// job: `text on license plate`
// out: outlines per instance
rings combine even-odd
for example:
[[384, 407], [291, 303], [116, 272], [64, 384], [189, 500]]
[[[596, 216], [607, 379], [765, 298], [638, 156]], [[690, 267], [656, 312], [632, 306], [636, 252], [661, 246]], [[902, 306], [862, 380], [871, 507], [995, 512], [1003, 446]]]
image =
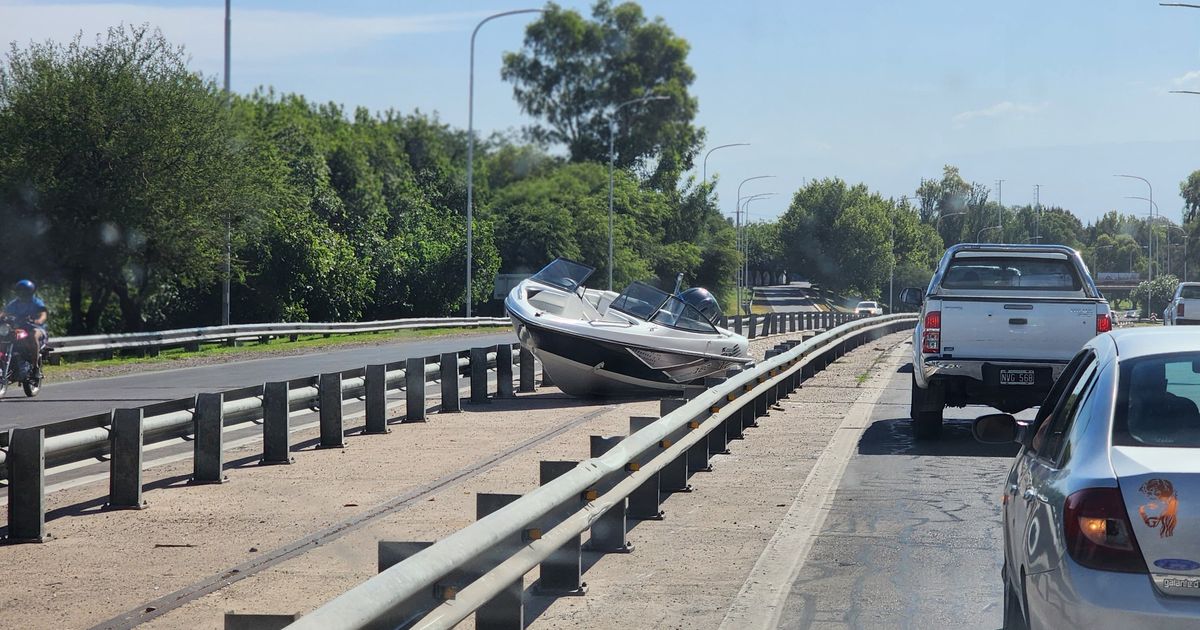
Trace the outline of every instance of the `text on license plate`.
[[1034, 371], [1026, 369], [1003, 369], [999, 371], [1000, 385], [1035, 385], [1035, 380]]

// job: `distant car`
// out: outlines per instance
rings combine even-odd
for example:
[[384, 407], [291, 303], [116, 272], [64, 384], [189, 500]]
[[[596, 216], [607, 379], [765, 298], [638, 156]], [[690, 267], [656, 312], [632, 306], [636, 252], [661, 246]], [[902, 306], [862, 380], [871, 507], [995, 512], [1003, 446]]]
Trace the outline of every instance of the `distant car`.
[[1010, 471], [1002, 497], [1003, 539], [1004, 628], [1200, 628], [1200, 467], [1200, 331], [1134, 327], [1096, 336], [1070, 361], [1031, 423], [1022, 426], [1009, 414], [992, 414], [976, 419], [972, 429], [977, 440], [990, 443], [1017, 441], [1021, 446]]
[[1179, 283], [1173, 298], [1164, 311], [1164, 325], [1200, 325], [1200, 283], [1194, 282]]
[[863, 301], [858, 303], [855, 309], [855, 314], [859, 316], [877, 316], [883, 314], [883, 309], [876, 301]]

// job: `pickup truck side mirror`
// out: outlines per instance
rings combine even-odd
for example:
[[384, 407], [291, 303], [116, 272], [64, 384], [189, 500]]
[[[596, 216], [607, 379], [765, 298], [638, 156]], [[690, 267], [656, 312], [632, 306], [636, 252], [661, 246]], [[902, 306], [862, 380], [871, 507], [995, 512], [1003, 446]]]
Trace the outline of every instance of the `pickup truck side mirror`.
[[1000, 413], [981, 416], [972, 423], [972, 434], [978, 442], [991, 444], [1004, 444], [1016, 441], [1019, 435], [1018, 424], [1015, 418], [1009, 414]]
[[901, 303], [911, 307], [920, 307], [923, 302], [923, 289], [910, 287], [902, 289], [899, 296]]

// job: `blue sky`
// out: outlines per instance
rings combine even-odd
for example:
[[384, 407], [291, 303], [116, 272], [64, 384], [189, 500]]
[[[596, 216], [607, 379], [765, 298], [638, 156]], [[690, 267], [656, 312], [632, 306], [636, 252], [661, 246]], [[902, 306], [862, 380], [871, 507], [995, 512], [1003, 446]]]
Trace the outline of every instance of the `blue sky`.
[[[912, 193], [922, 177], [938, 177], [942, 164], [957, 164], [967, 178], [992, 186], [1002, 178], [1005, 204], [1032, 202], [1034, 184], [1042, 184], [1042, 203], [1064, 205], [1088, 221], [1109, 209], [1144, 212], [1145, 203], [1121, 198], [1146, 193], [1143, 183], [1111, 177], [1116, 172], [1148, 177], [1163, 215], [1179, 218], [1178, 182], [1200, 165], [1200, 97], [1170, 94], [1169, 89], [1200, 89], [1200, 10], [1159, 7], [1155, 1], [863, 2], [648, 0], [642, 6], [689, 41], [700, 107], [697, 123], [708, 129], [709, 144], [752, 142], [711, 155], [708, 173], [719, 175], [721, 205], [731, 211], [739, 180], [764, 173], [778, 177], [747, 184], [743, 191], [781, 193], [750, 207], [753, 217], [765, 218], [783, 211], [793, 192], [808, 179], [835, 176], [896, 196]], [[234, 0], [233, 89], [246, 92], [262, 84], [349, 106], [435, 112], [447, 123], [466, 126], [467, 48], [473, 23], [490, 12], [541, 5], [508, 1]], [[66, 39], [81, 29], [87, 37], [112, 24], [150, 22], [190, 52], [195, 69], [219, 77], [222, 60], [222, 0], [128, 0], [124, 2], [0, 0], [0, 40]], [[476, 128], [482, 133], [528, 125], [499, 76], [500, 54], [520, 48], [526, 15], [491, 22], [479, 33], [476, 64]], [[588, 2], [566, 1], [561, 4], [588, 12]]]

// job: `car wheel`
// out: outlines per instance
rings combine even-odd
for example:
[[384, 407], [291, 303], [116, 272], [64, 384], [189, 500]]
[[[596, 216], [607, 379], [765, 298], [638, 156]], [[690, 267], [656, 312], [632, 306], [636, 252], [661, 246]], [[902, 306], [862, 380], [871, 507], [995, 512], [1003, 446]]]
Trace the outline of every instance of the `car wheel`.
[[[941, 433], [943, 422], [943, 410], [940, 393], [932, 391], [935, 386], [931, 382], [929, 390], [923, 389], [916, 384], [914, 375], [911, 385], [911, 398], [910, 413], [914, 438], [920, 440], [938, 439]], [[932, 404], [937, 409], [928, 409]]]
[[1002, 629], [1007, 630], [1028, 630], [1028, 625], [1022, 607], [1020, 594], [1013, 587], [1011, 582], [1007, 577], [1007, 566], [1005, 570], [1002, 574], [1004, 586], [1003, 602], [1004, 604]]

